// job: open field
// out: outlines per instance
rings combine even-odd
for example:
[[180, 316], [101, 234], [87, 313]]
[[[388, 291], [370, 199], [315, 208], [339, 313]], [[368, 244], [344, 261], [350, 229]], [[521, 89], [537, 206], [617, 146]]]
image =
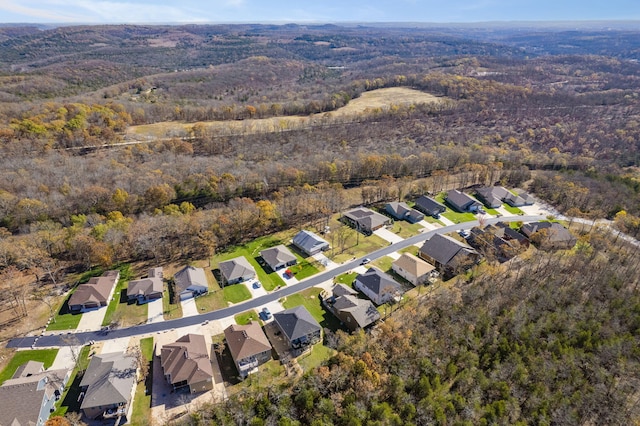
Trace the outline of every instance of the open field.
[[345, 106], [329, 113], [318, 113], [306, 117], [296, 116], [286, 116], [257, 119], [234, 120], [224, 121], [211, 121], [195, 123], [177, 122], [160, 122], [146, 125], [130, 126], [127, 130], [128, 139], [142, 140], [149, 138], [180, 137], [189, 136], [195, 124], [203, 125], [210, 131], [217, 135], [224, 135], [268, 133], [303, 127], [311, 127], [324, 124], [327, 116], [339, 117], [354, 116], [364, 113], [390, 109], [394, 105], [404, 105], [441, 102], [442, 99], [427, 93], [404, 87], [395, 87], [375, 90], [363, 93], [360, 97], [352, 100]]

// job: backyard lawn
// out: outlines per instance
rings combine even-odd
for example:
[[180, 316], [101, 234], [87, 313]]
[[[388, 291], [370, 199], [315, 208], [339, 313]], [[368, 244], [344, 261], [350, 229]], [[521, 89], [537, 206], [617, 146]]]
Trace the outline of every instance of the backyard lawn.
[[140, 344], [142, 355], [149, 364], [148, 375], [145, 381], [143, 381], [137, 384], [133, 404], [131, 424], [134, 425], [144, 425], [151, 424], [151, 403], [153, 370], [153, 337], [140, 339]]
[[321, 344], [315, 344], [310, 354], [299, 359], [298, 358], [298, 363], [302, 368], [305, 373], [319, 366], [330, 358], [335, 354], [335, 350], [332, 349]]
[[242, 282], [238, 284], [231, 285], [223, 287], [224, 301], [231, 303], [239, 303], [243, 301], [248, 300], [252, 297], [250, 292]]
[[334, 282], [337, 283], [335, 284], [340, 283], [348, 286], [351, 287], [353, 282], [358, 274], [357, 272], [353, 272], [349, 273], [345, 273], [338, 276], [334, 278]]
[[2, 372], [0, 372], [0, 384], [11, 378], [16, 371], [18, 367], [30, 360], [43, 362], [45, 369], [49, 368], [53, 363], [58, 352], [58, 349], [39, 349], [37, 350], [33, 350], [17, 351], [11, 360]]
[[244, 325], [248, 324], [252, 321], [258, 321], [262, 326], [262, 321], [260, 320], [258, 315], [256, 311], [255, 310], [252, 310], [238, 314], [234, 317], [235, 320], [238, 325]]
[[58, 404], [55, 411], [50, 416], [64, 416], [68, 411], [73, 412], [80, 412], [80, 404], [79, 400], [81, 390], [79, 385], [81, 381], [81, 377], [78, 377], [78, 372], [86, 370], [89, 363], [89, 358], [90, 346], [83, 346], [78, 355], [78, 362], [71, 375]]

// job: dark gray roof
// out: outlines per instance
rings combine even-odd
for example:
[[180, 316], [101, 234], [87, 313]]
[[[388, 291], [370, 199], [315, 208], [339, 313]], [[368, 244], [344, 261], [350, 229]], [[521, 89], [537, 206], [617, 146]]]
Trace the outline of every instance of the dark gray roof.
[[360, 208], [353, 209], [345, 213], [344, 212], [344, 216], [358, 223], [363, 227], [370, 230], [378, 227], [386, 223], [391, 222], [389, 218], [381, 214], [369, 209], [360, 207]]
[[227, 281], [230, 281], [249, 276], [255, 276], [256, 274], [255, 270], [249, 262], [244, 256], [240, 256], [223, 262], [220, 262], [219, 267], [220, 271]]
[[465, 210], [469, 208], [472, 204], [480, 205], [480, 203], [468, 195], [457, 190], [451, 190], [447, 192], [446, 199], [450, 204], [460, 210]]
[[387, 207], [388, 211], [390, 210], [397, 218], [402, 218], [411, 210], [410, 208], [406, 203], [402, 202], [392, 202], [388, 203], [386, 207]]
[[485, 187], [477, 189], [476, 192], [477, 194], [486, 205], [491, 208], [496, 208], [501, 206], [503, 200], [509, 196], [514, 196], [508, 191], [504, 187], [495, 186], [493, 187]]
[[313, 251], [318, 250], [322, 247], [329, 247], [329, 243], [314, 233], [310, 231], [306, 230], [301, 230], [293, 239], [293, 244], [302, 250], [308, 253]]
[[336, 298], [333, 307], [336, 311], [349, 312], [360, 328], [363, 328], [378, 320], [380, 318], [380, 314], [371, 301], [362, 299], [352, 295], [344, 295]]
[[136, 381], [136, 373], [137, 367], [135, 357], [121, 353], [108, 353], [93, 356], [80, 384], [81, 387], [88, 386], [88, 387], [81, 406], [81, 409], [130, 402], [132, 389], [135, 385]]
[[385, 293], [392, 293], [401, 291], [401, 286], [389, 275], [375, 268], [370, 268], [363, 274], [359, 274], [356, 278], [362, 285], [372, 291], [373, 293], [381, 296]]
[[260, 253], [261, 257], [271, 266], [276, 265], [282, 263], [287, 263], [296, 260], [296, 258], [291, 252], [288, 248], [281, 244], [280, 245], [263, 250]]
[[333, 287], [332, 292], [333, 296], [337, 297], [345, 295], [356, 295], [357, 291], [352, 288], [340, 283], [338, 284], [337, 284]]
[[174, 281], [178, 290], [181, 292], [193, 286], [197, 286], [201, 287], [208, 288], [208, 282], [204, 271], [202, 268], [198, 268], [191, 266], [187, 266], [181, 270], [174, 275]]
[[446, 207], [432, 198], [423, 195], [416, 199], [415, 203], [415, 207], [419, 210], [431, 215], [436, 214], [442, 213], [446, 211]]
[[420, 252], [425, 254], [432, 258], [437, 262], [443, 265], [447, 264], [461, 251], [465, 251], [468, 253], [477, 253], [474, 249], [468, 245], [446, 235], [440, 234], [434, 234], [431, 238], [424, 243], [420, 250]]
[[273, 315], [275, 322], [286, 336], [292, 341], [322, 329], [317, 322], [304, 306], [298, 306], [293, 308], [282, 311]]

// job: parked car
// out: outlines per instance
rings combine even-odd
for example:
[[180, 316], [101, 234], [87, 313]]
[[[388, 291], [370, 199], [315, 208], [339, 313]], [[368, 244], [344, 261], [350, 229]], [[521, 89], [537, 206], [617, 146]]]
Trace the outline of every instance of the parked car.
[[272, 315], [267, 307], [263, 307], [262, 311], [261, 312], [261, 316], [263, 320], [267, 320], [271, 318], [272, 316]]
[[253, 284], [253, 288], [256, 289], [261, 287], [261, 283], [259, 281], [255, 281]]
[[466, 238], [470, 236], [468, 235], [470, 235], [468, 231], [464, 230], [460, 230], [459, 232], [458, 230], [458, 233], [461, 237]]
[[365, 258], [361, 261], [361, 265], [363, 265], [367, 264], [372, 260], [369, 258]]

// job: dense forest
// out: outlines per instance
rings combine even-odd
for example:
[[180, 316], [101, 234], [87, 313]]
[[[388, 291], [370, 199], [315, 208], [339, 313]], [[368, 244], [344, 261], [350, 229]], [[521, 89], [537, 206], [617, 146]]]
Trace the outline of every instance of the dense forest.
[[[57, 292], [67, 273], [132, 261], [185, 261], [205, 258], [216, 251], [277, 230], [306, 226], [353, 205], [369, 205], [452, 189], [499, 183], [512, 187], [523, 186], [571, 217], [611, 220], [616, 229], [635, 237], [640, 236], [640, 33], [631, 29], [467, 27], [446, 28], [434, 26], [236, 25], [122, 26], [0, 27], [0, 246], [1, 302], [42, 296], [41, 288]], [[333, 335], [339, 353], [330, 362], [297, 382], [236, 397], [192, 415], [190, 421], [227, 424], [628, 424], [637, 419], [640, 302], [638, 294], [637, 248], [593, 229], [572, 252], [540, 253], [495, 269], [489, 267], [399, 310], [373, 336]], [[424, 103], [384, 102], [354, 113], [344, 109], [367, 93], [403, 87], [435, 96]], [[18, 277], [35, 276], [26, 287]]]

